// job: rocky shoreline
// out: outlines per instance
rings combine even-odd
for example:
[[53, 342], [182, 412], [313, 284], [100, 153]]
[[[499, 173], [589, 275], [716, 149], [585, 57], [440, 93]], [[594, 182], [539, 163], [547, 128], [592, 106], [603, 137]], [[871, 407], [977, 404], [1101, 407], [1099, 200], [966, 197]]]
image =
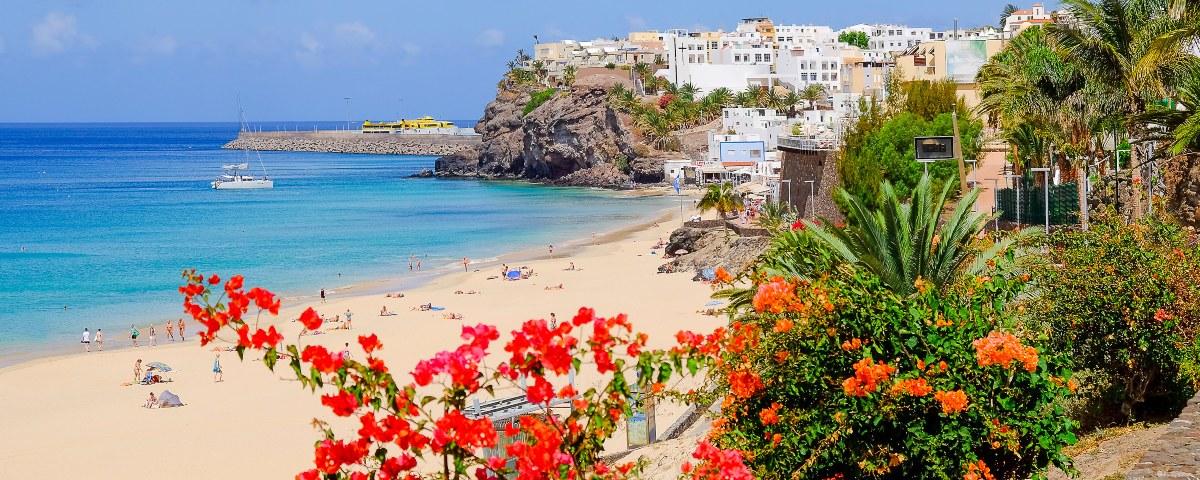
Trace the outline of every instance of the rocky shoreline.
[[452, 155], [474, 147], [480, 143], [480, 137], [473, 135], [416, 135], [368, 134], [322, 131], [324, 132], [246, 132], [239, 134], [238, 138], [225, 144], [222, 148], [231, 149], [250, 149], [266, 151], [285, 151], [372, 154], [405, 155], [426, 155], [439, 156]]

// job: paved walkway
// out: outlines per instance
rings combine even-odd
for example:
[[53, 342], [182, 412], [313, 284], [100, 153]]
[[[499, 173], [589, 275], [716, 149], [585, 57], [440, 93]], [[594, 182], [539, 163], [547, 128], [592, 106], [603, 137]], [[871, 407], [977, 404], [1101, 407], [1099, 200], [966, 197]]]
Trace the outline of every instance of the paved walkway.
[[974, 179], [977, 183], [980, 190], [979, 196], [976, 202], [977, 211], [991, 213], [995, 205], [995, 188], [1005, 188], [1006, 180], [1002, 173], [1005, 162], [1005, 151], [983, 151], [973, 177], [968, 173], [968, 179]]
[[1200, 395], [1191, 399], [1178, 417], [1167, 426], [1167, 430], [1153, 447], [1148, 450], [1139, 462], [1134, 465], [1125, 478], [1129, 480], [1138, 480], [1155, 478], [1200, 479]]

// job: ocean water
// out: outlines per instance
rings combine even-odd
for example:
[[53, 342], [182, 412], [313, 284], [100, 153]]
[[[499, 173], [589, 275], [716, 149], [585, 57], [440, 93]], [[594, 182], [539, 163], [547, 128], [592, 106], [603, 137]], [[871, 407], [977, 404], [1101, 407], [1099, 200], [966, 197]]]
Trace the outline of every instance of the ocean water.
[[[219, 149], [237, 133], [237, 124], [0, 124], [0, 364], [32, 349], [75, 344], [83, 328], [104, 328], [110, 341], [126, 338], [130, 324], [143, 325], [179, 316], [178, 276], [183, 268], [246, 276], [248, 285], [261, 285], [286, 296], [305, 296], [375, 279], [410, 280], [409, 256], [420, 255], [425, 271], [448, 268], [464, 256], [477, 259], [587, 236], [647, 217], [671, 205], [665, 198], [630, 198], [599, 190], [539, 186], [513, 182], [406, 178], [432, 165], [435, 157], [309, 153], [261, 152], [262, 165], [275, 181], [274, 190], [216, 192], [208, 187], [222, 164], [249, 161], [258, 174], [262, 170], [256, 154]], [[332, 128], [333, 123], [298, 122], [255, 125], [263, 130]]]

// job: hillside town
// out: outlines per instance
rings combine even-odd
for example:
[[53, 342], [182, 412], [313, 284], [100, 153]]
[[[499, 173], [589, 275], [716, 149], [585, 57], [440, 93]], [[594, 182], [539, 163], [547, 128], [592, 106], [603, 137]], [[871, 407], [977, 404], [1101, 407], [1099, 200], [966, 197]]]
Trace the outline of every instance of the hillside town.
[[[630, 32], [623, 38], [537, 42], [523, 65], [553, 85], [591, 82], [602, 85], [617, 83], [641, 97], [669, 91], [697, 99], [714, 92], [762, 92], [764, 98], [746, 105], [721, 108], [718, 121], [706, 122], [702, 138], [689, 143], [687, 134], [681, 135], [680, 156], [663, 161], [664, 177], [669, 183], [676, 178], [685, 185], [728, 181], [742, 186], [744, 192], [767, 193], [775, 199], [790, 196], [786, 188], [813, 187], [819, 178], [789, 180], [780, 176], [785, 153], [838, 149], [846, 126], [860, 113], [860, 102], [886, 101], [888, 78], [901, 82], [925, 80], [953, 82], [958, 96], [969, 109], [978, 106], [981, 97], [975, 78], [981, 66], [1019, 33], [1032, 26], [1073, 21], [1068, 11], [1049, 11], [1039, 2], [1006, 13], [999, 28], [991, 25], [947, 30], [896, 24], [857, 24], [838, 29], [830, 26], [786, 23], [763, 17], [742, 18], [731, 30], [695, 31], [684, 29]], [[793, 201], [804, 211], [804, 198]]]

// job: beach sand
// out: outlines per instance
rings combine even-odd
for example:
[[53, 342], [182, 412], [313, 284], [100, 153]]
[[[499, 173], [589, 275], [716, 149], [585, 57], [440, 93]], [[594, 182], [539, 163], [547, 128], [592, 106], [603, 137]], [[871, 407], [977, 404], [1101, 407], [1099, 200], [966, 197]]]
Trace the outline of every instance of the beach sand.
[[[300, 388], [285, 364], [272, 374], [250, 352], [242, 363], [232, 351], [220, 354], [225, 381], [214, 384], [211, 369], [214, 353], [190, 335], [186, 343], [169, 343], [160, 327], [157, 347], [128, 348], [43, 359], [0, 369], [0, 478], [287, 478], [312, 466], [312, 446], [319, 432], [312, 427], [312, 419], [336, 420], [331, 412], [320, 405], [319, 396]], [[679, 225], [678, 210], [654, 223], [584, 240], [574, 248], [556, 248], [554, 255], [520, 261], [520, 255], [502, 258], [512, 267], [530, 266], [537, 275], [522, 281], [487, 280], [500, 274], [500, 264], [472, 265], [472, 271], [444, 275], [398, 299], [378, 294], [331, 294], [327, 304], [318, 300], [285, 305], [278, 319], [288, 342], [296, 342], [300, 324], [289, 321], [310, 304], [327, 316], [353, 311], [353, 330], [302, 337], [302, 344], [320, 343], [338, 351], [347, 342], [355, 356], [363, 358], [356, 341], [358, 334], [377, 333], [385, 347], [380, 355], [402, 384], [412, 381], [408, 373], [418, 360], [458, 345], [462, 324], [495, 324], [502, 333], [501, 341], [524, 320], [556, 314], [560, 321], [568, 321], [581, 306], [591, 306], [604, 316], [627, 313], [637, 330], [649, 333], [651, 346], [668, 346], [679, 329], [709, 331], [725, 320], [697, 313], [712, 292], [705, 284], [691, 281], [691, 273], [657, 274], [662, 252], [651, 255], [652, 246]], [[134, 361], [169, 363], [171, 384], [121, 386], [133, 379]], [[149, 392], [173, 391], [187, 405], [166, 410], [141, 408]], [[658, 411], [657, 428], [661, 433], [684, 409], [679, 405], [662, 405]], [[428, 302], [464, 316], [464, 321], [442, 319], [443, 312], [419, 312], [410, 309]], [[624, 434], [607, 442], [610, 452], [625, 449]], [[352, 425], [343, 420], [333, 422], [340, 433], [350, 435]], [[108, 345], [128, 345], [130, 339], [108, 336]], [[502, 342], [492, 346], [492, 366], [500, 357]], [[396, 316], [378, 316], [385, 304]], [[473, 295], [453, 293], [457, 290], [481, 292]], [[561, 283], [562, 290], [545, 290]], [[565, 270], [574, 261], [577, 271]]]

